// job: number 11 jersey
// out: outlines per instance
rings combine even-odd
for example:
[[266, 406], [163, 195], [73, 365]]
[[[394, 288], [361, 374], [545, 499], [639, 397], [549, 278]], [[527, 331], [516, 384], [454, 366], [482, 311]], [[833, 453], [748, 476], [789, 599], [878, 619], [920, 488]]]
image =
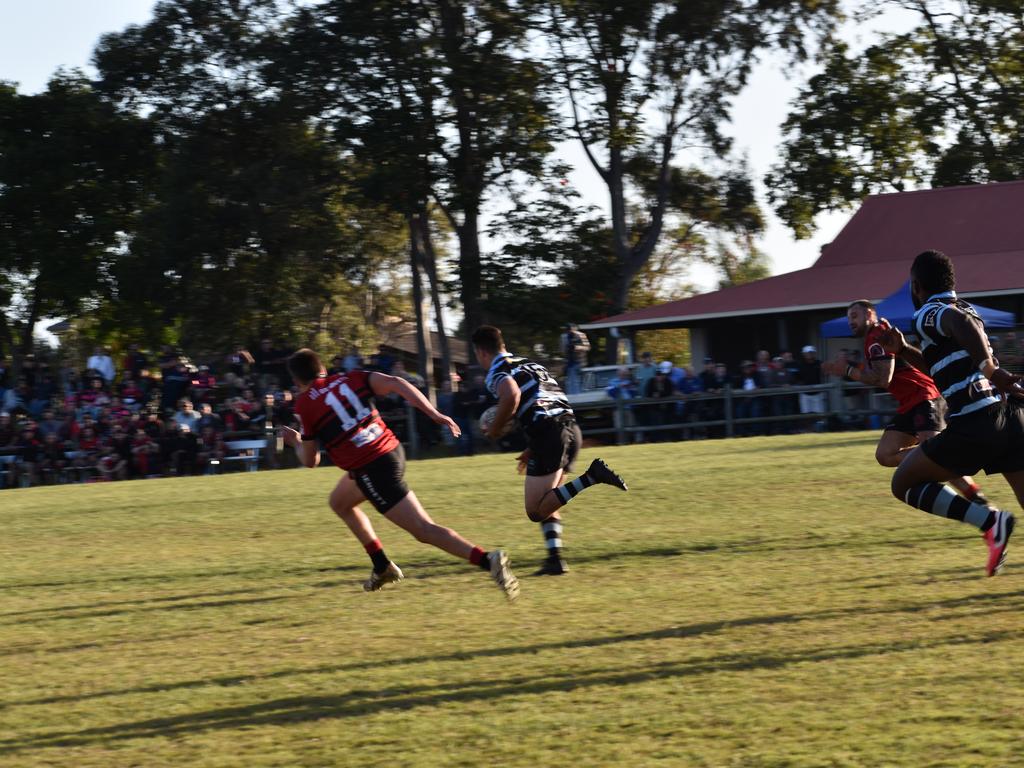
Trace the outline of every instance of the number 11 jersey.
[[381, 418], [375, 406], [369, 383], [370, 371], [354, 370], [318, 379], [296, 399], [295, 413], [302, 427], [302, 440], [318, 440], [336, 466], [346, 470], [358, 469], [393, 450], [399, 445], [398, 439]]

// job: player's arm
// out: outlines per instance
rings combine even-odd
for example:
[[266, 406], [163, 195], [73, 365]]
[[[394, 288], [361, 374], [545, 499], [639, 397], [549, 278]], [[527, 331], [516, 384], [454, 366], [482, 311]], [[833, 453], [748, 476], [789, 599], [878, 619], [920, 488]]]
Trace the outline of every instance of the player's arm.
[[905, 338], [899, 328], [892, 327], [884, 329], [879, 337], [879, 342], [885, 351], [899, 357], [909, 364], [925, 373], [929, 373], [929, 368], [925, 362], [920, 350], [906, 343]]
[[497, 391], [498, 401], [496, 414], [491, 426], [486, 435], [488, 437], [502, 434], [502, 428], [517, 410], [521, 397], [521, 392], [519, 387], [512, 376], [505, 376], [497, 385]]
[[435, 423], [447, 427], [454, 437], [459, 437], [461, 433], [459, 426], [449, 417], [438, 411], [422, 393], [409, 382], [403, 379], [378, 372], [371, 372], [368, 377], [368, 381], [370, 388], [376, 396], [382, 397], [392, 394], [396, 394], [425, 414]]
[[851, 379], [868, 385], [887, 389], [891, 383], [895, 367], [895, 358], [887, 356], [883, 358], [870, 360], [868, 367], [862, 369], [852, 365], [847, 366], [845, 375]]
[[942, 332], [957, 341], [970, 356], [972, 361], [986, 378], [1000, 391], [1019, 398], [1024, 397], [1020, 383], [1024, 377], [1013, 374], [1000, 367], [993, 358], [981, 324], [959, 311], [944, 311], [939, 321]]
[[320, 451], [316, 440], [303, 440], [301, 434], [296, 430], [286, 426], [281, 426], [280, 431], [283, 441], [294, 449], [299, 460], [305, 467], [312, 468], [318, 466], [320, 459]]

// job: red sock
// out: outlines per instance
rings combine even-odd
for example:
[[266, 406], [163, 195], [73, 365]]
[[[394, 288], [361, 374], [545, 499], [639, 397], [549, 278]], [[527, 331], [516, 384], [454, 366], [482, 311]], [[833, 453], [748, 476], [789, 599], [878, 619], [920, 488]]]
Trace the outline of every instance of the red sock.
[[469, 562], [473, 565], [480, 565], [486, 553], [482, 548], [478, 547], [474, 547], [471, 552], [469, 556]]
[[379, 539], [375, 539], [369, 543], [365, 545], [365, 549], [367, 553], [371, 556], [377, 552], [381, 551], [383, 548], [381, 543]]

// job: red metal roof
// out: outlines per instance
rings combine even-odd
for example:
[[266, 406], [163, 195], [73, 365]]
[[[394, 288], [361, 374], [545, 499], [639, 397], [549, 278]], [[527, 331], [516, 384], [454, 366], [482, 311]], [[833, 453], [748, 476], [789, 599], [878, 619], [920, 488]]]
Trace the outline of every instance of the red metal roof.
[[746, 284], [605, 318], [581, 327], [642, 326], [689, 322], [728, 316], [842, 307], [854, 298], [882, 299], [898, 287], [908, 276], [910, 264], [918, 253], [932, 247], [943, 251], [955, 261], [958, 293], [974, 296], [1024, 292], [1024, 181], [1008, 182], [869, 196], [812, 267]]

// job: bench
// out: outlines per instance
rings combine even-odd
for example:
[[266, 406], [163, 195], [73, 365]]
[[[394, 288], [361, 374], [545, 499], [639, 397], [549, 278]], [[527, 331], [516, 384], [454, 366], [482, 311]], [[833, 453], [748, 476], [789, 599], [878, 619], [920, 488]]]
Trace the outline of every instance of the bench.
[[225, 442], [225, 449], [233, 453], [224, 456], [224, 461], [238, 461], [243, 462], [248, 470], [252, 472], [257, 471], [261, 460], [262, 452], [266, 447], [267, 443], [266, 439], [248, 439], [246, 440], [235, 440]]

